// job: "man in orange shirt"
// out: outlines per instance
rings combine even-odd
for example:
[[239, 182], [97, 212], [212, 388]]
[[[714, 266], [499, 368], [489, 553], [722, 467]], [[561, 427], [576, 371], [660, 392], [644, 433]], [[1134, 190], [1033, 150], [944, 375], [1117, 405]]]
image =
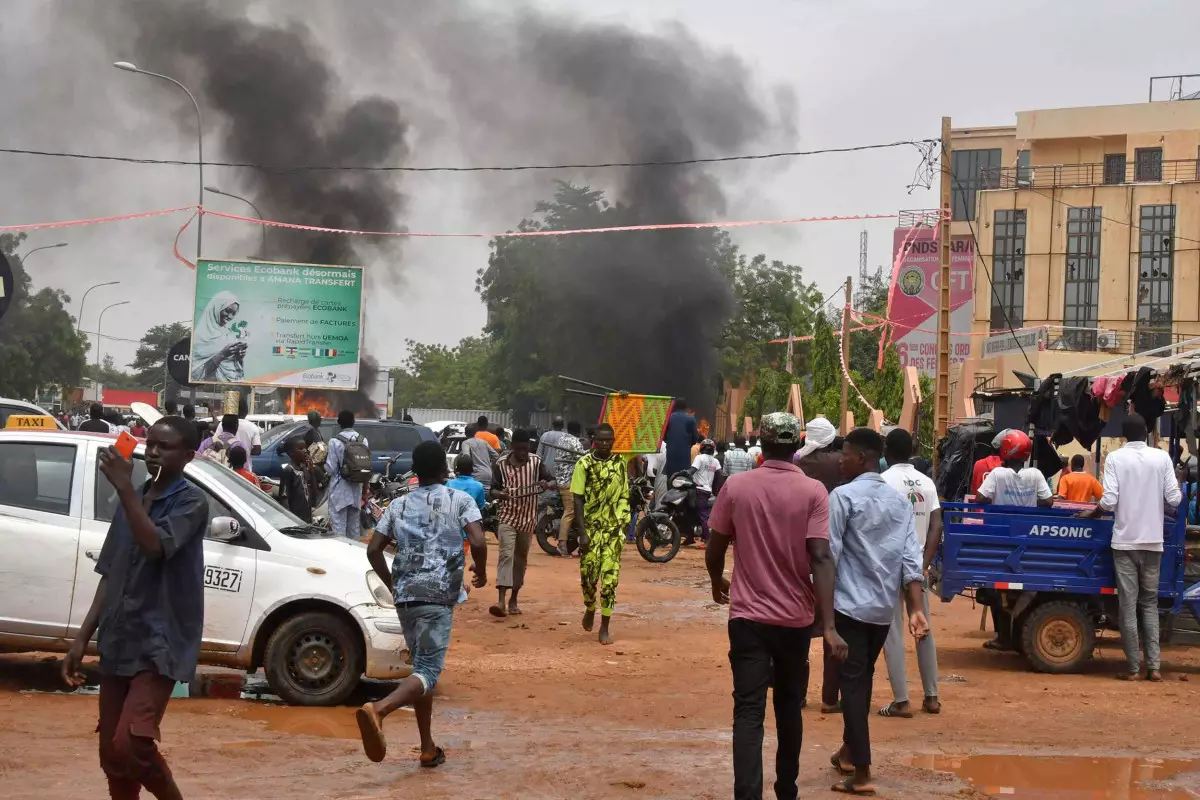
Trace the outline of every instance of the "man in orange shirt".
[[477, 421], [477, 431], [475, 437], [482, 440], [486, 441], [492, 448], [498, 452], [501, 450], [501, 444], [499, 438], [489, 430], [489, 420], [485, 415], [481, 415]]
[[1093, 476], [1084, 471], [1085, 459], [1083, 455], [1074, 455], [1071, 460], [1071, 472], [1061, 477], [1057, 489], [1057, 494], [1072, 502], [1098, 502], [1103, 494], [1103, 488], [1100, 482]]

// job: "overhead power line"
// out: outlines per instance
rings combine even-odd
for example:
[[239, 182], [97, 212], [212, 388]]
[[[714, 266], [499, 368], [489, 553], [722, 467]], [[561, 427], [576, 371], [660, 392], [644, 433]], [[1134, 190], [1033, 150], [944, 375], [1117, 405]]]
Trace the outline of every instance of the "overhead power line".
[[[933, 138], [801, 151], [791, 151], [702, 158], [592, 163], [536, 164], [497, 166], [315, 165], [270, 165], [240, 162], [205, 161], [204, 166], [254, 169], [279, 173], [321, 171], [412, 172], [501, 172], [551, 170], [679, 166], [774, 159], [887, 149], [908, 146], [920, 147], [939, 141]], [[7, 154], [118, 162], [144, 165], [197, 166], [199, 162], [186, 160], [152, 159], [70, 152], [47, 151], [15, 148], [0, 148], [0, 153]]]

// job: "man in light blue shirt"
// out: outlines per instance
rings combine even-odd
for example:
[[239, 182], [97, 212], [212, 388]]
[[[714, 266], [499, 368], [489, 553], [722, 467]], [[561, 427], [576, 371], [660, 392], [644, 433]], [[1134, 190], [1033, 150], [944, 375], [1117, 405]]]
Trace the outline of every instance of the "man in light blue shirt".
[[869, 720], [875, 665], [886, 640], [895, 610], [895, 598], [904, 587], [911, 634], [919, 640], [928, 634], [928, 622], [922, 610], [922, 553], [916, 534], [914, 509], [908, 498], [886, 483], [879, 473], [884, 439], [874, 430], [859, 427], [845, 437], [841, 470], [848, 482], [830, 492], [830, 546], [836, 565], [834, 601], [836, 629], [849, 647], [849, 655], [839, 666], [844, 725], [843, 745], [833, 759], [834, 766], [847, 777], [834, 790], [852, 794], [871, 793]]

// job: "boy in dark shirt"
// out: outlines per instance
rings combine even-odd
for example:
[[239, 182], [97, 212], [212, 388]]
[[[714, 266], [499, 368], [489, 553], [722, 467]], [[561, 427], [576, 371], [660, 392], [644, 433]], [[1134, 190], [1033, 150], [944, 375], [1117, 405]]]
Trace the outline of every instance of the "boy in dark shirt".
[[149, 430], [145, 453], [146, 467], [152, 479], [139, 488], [132, 484], [133, 464], [110, 446], [99, 453], [99, 467], [121, 500], [94, 569], [102, 576], [90, 608], [62, 665], [63, 680], [72, 688], [85, 682], [79, 668], [87, 645], [98, 627], [97, 647], [100, 657], [99, 758], [113, 799], [138, 798], [142, 787], [159, 800], [183, 797], [155, 743], [160, 737], [160, 724], [175, 683], [192, 681], [200, 653], [204, 605], [204, 538], [209, 527], [209, 509], [205, 493], [182, 476], [198, 445], [194, 426], [180, 417], [164, 417]]
[[308, 462], [306, 442], [304, 436], [293, 436], [285, 443], [285, 451], [290, 461], [282, 466], [278, 497], [280, 504], [287, 508], [296, 516], [309, 524], [313, 520], [313, 499], [315, 492], [312, 470]]

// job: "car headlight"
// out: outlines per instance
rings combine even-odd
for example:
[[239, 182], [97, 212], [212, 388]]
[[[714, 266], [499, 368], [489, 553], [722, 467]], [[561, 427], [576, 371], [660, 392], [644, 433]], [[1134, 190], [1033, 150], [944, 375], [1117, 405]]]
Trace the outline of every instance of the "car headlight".
[[371, 570], [366, 573], [366, 579], [368, 588], [378, 605], [386, 607], [395, 607], [394, 597], [378, 574]]

